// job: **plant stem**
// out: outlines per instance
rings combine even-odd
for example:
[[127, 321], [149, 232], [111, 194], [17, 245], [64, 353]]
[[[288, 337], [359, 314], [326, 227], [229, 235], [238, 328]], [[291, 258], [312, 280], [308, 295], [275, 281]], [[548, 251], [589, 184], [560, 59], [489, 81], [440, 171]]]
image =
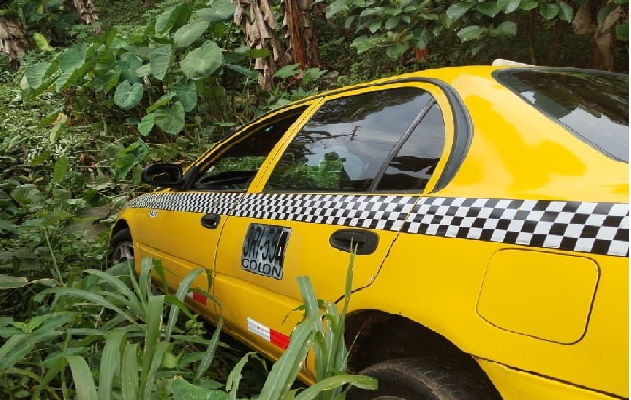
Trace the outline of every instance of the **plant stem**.
[[44, 234], [54, 267], [54, 271], [57, 275], [56, 278], [62, 285], [64, 284], [62, 275], [61, 274], [51, 243], [49, 238], [48, 233], [46, 228], [44, 228]]

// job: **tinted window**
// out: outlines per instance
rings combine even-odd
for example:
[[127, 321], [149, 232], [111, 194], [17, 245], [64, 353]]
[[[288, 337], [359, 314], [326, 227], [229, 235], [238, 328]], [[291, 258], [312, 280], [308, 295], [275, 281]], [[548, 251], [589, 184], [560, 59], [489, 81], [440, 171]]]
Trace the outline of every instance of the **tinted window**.
[[400, 88], [372, 92], [330, 100], [323, 105], [305, 125], [290, 144], [274, 169], [266, 186], [266, 190], [277, 191], [335, 191], [358, 192], [367, 191], [381, 170], [384, 163], [408, 128], [431, 99], [430, 95], [423, 90], [412, 88]]
[[442, 113], [438, 104], [434, 104], [420, 122], [404, 140], [401, 144], [399, 149], [388, 165], [384, 174], [377, 186], [377, 190], [385, 190], [422, 191], [432, 176], [442, 154], [445, 142], [445, 127]]
[[582, 139], [609, 156], [628, 163], [629, 153], [628, 143], [629, 139], [629, 81], [627, 75], [582, 71], [522, 70], [512, 71], [508, 70], [497, 73], [497, 78], [501, 83], [517, 93], [524, 99], [543, 112], [569, 128]]
[[281, 115], [275, 116], [251, 127], [234, 138], [233, 143], [227, 143], [222, 146], [223, 152], [210, 164], [193, 185], [193, 189], [204, 190], [245, 190], [262, 164], [278, 141], [282, 138], [286, 131], [298, 118], [307, 107], [300, 107]]

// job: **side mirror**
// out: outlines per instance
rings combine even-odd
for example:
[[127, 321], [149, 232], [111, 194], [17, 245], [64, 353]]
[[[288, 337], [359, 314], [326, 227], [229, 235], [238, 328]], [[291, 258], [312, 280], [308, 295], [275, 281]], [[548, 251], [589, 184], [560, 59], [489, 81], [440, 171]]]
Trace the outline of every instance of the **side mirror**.
[[182, 169], [179, 165], [171, 164], [166, 164], [156, 163], [149, 166], [142, 170], [141, 179], [142, 182], [150, 185], [169, 188], [174, 188], [178, 189], [183, 187], [182, 173]]

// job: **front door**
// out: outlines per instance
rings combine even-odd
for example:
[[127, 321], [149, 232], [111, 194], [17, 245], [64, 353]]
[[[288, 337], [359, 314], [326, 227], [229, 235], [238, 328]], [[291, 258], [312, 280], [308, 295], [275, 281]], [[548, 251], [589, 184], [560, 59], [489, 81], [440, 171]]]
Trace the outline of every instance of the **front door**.
[[[310, 103], [285, 109], [281, 112], [274, 112], [256, 122], [245, 127], [213, 148], [192, 166], [196, 175], [187, 189], [156, 192], [143, 196], [130, 205], [149, 209], [147, 213], [137, 225], [141, 228], [134, 235], [141, 256], [152, 256], [161, 260], [165, 268], [167, 281], [173, 290], [177, 288], [182, 278], [195, 268], [202, 267], [210, 270], [214, 268], [219, 238], [232, 210], [236, 207], [253, 180], [265, 168], [266, 163], [289, 129], [301, 116], [310, 105]], [[205, 290], [209, 290], [207, 279], [202, 275], [192, 285]], [[206, 305], [205, 297], [195, 296], [196, 300]]]
[[431, 85], [420, 84], [386, 85], [348, 92], [327, 98], [282, 150], [277, 162], [260, 176], [240, 202], [224, 227], [217, 253], [215, 295], [230, 306], [224, 307], [224, 316], [241, 336], [269, 354], [277, 355], [287, 346], [288, 336], [300, 318], [300, 313], [292, 311], [302, 303], [296, 278], [305, 275], [309, 277], [319, 299], [335, 301], [343, 297], [352, 244], [357, 246], [353, 275], [353, 291], [369, 286], [376, 276], [406, 217], [421, 193], [432, 186], [443, 166], [446, 137], [445, 118], [451, 117], [446, 98]]

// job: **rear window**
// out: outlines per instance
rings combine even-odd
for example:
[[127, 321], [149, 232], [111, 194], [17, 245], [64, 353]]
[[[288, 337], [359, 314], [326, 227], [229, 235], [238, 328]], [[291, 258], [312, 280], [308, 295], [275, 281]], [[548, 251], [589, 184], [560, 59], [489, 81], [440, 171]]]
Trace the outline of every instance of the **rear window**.
[[565, 126], [583, 140], [610, 157], [629, 163], [629, 80], [627, 75], [593, 71], [569, 70], [502, 70], [495, 73], [496, 79], [542, 112]]

